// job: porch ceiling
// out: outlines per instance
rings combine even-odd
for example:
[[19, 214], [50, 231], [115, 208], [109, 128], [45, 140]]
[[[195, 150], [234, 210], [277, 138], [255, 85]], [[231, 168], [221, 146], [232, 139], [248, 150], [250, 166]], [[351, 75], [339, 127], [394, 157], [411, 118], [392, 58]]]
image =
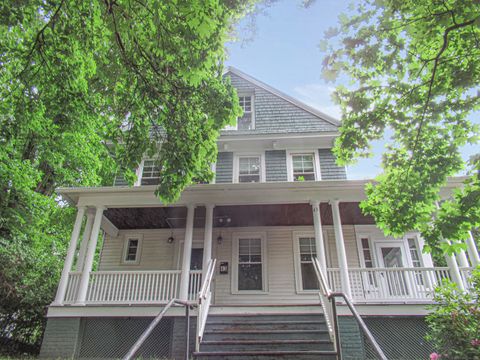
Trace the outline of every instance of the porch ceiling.
[[[214, 207], [214, 227], [238, 227], [261, 226], [286, 226], [313, 225], [312, 207], [305, 203], [295, 204], [255, 205], [221, 206]], [[184, 228], [187, 211], [186, 207], [144, 207], [140, 208], [109, 208], [104, 215], [119, 229], [152, 229], [175, 228]], [[374, 224], [373, 218], [362, 214], [357, 202], [345, 202], [340, 204], [340, 211], [343, 224]], [[320, 208], [322, 224], [327, 225], [332, 225], [332, 214], [330, 205], [322, 202]], [[205, 220], [205, 207], [199, 206], [195, 211], [194, 227], [203, 229]]]

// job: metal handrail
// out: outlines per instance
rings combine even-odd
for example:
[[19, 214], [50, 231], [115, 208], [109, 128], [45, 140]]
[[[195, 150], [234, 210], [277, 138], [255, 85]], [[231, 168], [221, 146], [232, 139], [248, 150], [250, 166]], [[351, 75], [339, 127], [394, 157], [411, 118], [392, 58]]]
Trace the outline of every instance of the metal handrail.
[[358, 324], [372, 345], [378, 356], [383, 360], [388, 360], [377, 342], [361, 317], [352, 302], [344, 292], [331, 292], [320, 264], [317, 258], [313, 257], [314, 268], [322, 291], [323, 289], [323, 294], [328, 298], [331, 304], [333, 315], [331, 319], [334, 325], [337, 351], [340, 355], [341, 352], [338, 331], [338, 323], [336, 320], [337, 315], [336, 312], [336, 307], [335, 298], [339, 297], [343, 298], [353, 315]]
[[189, 341], [189, 320], [188, 322], [189, 314], [189, 308], [192, 304], [187, 302], [176, 299], [171, 299], [158, 315], [154, 319], [131, 348], [130, 349], [123, 359], [124, 360], [128, 360], [132, 359], [141, 346], [150, 335], [169, 309], [171, 307], [175, 304], [181, 305], [186, 307], [186, 313], [187, 321], [186, 332], [187, 336], [186, 343], [186, 359], [188, 359], [189, 353], [188, 347]]

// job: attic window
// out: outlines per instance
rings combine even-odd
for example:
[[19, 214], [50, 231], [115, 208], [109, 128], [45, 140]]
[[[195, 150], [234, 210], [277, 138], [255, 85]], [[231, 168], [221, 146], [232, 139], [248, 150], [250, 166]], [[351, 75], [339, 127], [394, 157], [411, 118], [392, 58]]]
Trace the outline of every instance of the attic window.
[[157, 185], [159, 182], [160, 172], [159, 167], [156, 163], [156, 160], [148, 159], [149, 160], [144, 160], [143, 165], [142, 176], [141, 181], [141, 185]]
[[249, 95], [250, 96], [239, 96], [239, 103], [243, 111], [243, 115], [237, 119], [237, 126], [238, 130], [250, 130], [254, 128], [253, 115], [253, 97]]
[[222, 130], [252, 130], [255, 128], [254, 109], [254, 95], [244, 95], [239, 97], [239, 104], [243, 111], [243, 115], [237, 119], [235, 125], [228, 125]]

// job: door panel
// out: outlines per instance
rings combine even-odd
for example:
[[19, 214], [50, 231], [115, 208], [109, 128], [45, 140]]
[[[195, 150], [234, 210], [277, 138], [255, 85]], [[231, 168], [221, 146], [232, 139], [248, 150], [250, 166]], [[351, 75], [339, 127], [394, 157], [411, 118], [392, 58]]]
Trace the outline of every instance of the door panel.
[[392, 270], [387, 270], [380, 273], [380, 286], [382, 287], [381, 291], [384, 297], [404, 297], [409, 295], [409, 285], [404, 272], [394, 270], [396, 268], [400, 269], [406, 267], [407, 261], [405, 246], [403, 242], [386, 241], [388, 242], [376, 242], [375, 244], [379, 266], [383, 268], [392, 269]]

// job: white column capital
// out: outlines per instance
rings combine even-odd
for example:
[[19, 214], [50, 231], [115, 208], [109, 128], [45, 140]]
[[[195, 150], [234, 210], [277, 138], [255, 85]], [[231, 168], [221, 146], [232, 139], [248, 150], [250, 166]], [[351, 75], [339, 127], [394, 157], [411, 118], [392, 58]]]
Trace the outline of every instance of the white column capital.
[[330, 199], [329, 202], [330, 205], [334, 206], [338, 206], [340, 202], [340, 200], [338, 199]]
[[211, 209], [215, 208], [216, 205], [212, 203], [206, 203], [205, 206], [206, 209]]
[[320, 205], [320, 201], [318, 200], [310, 200], [309, 204], [313, 207], [318, 207]]

